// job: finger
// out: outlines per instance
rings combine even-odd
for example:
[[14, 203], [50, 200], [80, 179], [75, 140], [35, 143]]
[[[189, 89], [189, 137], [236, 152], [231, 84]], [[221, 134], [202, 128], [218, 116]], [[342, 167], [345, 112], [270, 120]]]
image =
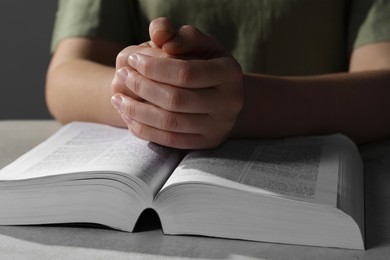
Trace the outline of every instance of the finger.
[[155, 19], [150, 23], [149, 28], [149, 33], [151, 41], [158, 47], [160, 47], [174, 36], [176, 30], [169, 19], [164, 17], [160, 17], [160, 18]]
[[208, 113], [212, 108], [212, 106], [220, 95], [219, 91], [215, 88], [192, 89], [175, 87], [151, 80], [143, 76], [134, 70], [129, 70], [126, 82], [126, 85], [131, 93], [157, 106], [169, 111], [187, 113]]
[[166, 131], [179, 133], [198, 134], [205, 134], [204, 126], [206, 126], [211, 123], [211, 118], [205, 114], [189, 114], [172, 112], [164, 110], [149, 103], [144, 102], [140, 102], [131, 98], [121, 95], [117, 95], [112, 98], [114, 99], [121, 98], [120, 104], [121, 103], [119, 110], [125, 122], [129, 123], [133, 120], [148, 126]]
[[142, 98], [141, 98], [135, 94], [132, 90], [127, 87], [126, 82], [126, 81], [128, 77], [129, 71], [134, 70], [130, 68], [122, 68], [118, 70], [117, 70], [111, 84], [111, 89], [112, 93], [116, 94], [117, 93], [121, 93], [125, 95], [138, 100], [142, 100]]
[[124, 49], [117, 55], [116, 60], [116, 68], [119, 69], [123, 67], [127, 67], [129, 66], [128, 61], [129, 56], [135, 53], [139, 53], [155, 57], [168, 58], [172, 57], [166, 53], [161, 49], [157, 48], [150, 47], [150, 43], [144, 43], [140, 45], [133, 45], [128, 47]]
[[170, 59], [155, 57], [139, 53], [129, 56], [128, 63], [130, 66], [148, 79], [175, 86], [190, 88], [202, 88], [220, 85], [223, 82], [232, 77], [240, 77], [239, 73], [241, 70], [238, 64], [235, 60], [228, 57], [224, 57], [207, 60], [192, 60]]
[[215, 57], [219, 57], [225, 54], [226, 52], [225, 48], [213, 37], [200, 31], [200, 30], [193, 26], [189, 25], [185, 25], [180, 28], [173, 39], [167, 42], [162, 45], [162, 49], [167, 53], [171, 55], [181, 55], [185, 54], [188, 55], [190, 54], [200, 56]]
[[192, 134], [178, 133], [160, 130], [140, 123], [136, 121], [132, 121], [131, 123], [127, 125], [131, 133], [139, 138], [159, 144], [165, 146], [180, 149], [198, 149], [209, 148], [217, 145], [210, 144], [206, 142], [204, 136], [197, 134]]

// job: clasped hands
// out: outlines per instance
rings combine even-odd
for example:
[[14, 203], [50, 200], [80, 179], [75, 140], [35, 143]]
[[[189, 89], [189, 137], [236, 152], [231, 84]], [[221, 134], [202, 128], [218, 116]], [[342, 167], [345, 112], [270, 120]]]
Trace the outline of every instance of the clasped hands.
[[116, 64], [116, 73], [111, 85], [113, 94], [111, 102], [118, 111], [132, 134], [140, 138], [170, 147], [185, 149], [203, 149], [217, 146], [225, 140], [232, 132], [237, 118], [243, 106], [242, 73], [241, 68], [235, 59], [226, 53], [222, 45], [212, 37], [191, 26], [184, 26], [176, 30], [167, 18], [159, 18], [152, 21], [149, 27], [150, 41], [136, 46], [129, 46], [118, 54]]

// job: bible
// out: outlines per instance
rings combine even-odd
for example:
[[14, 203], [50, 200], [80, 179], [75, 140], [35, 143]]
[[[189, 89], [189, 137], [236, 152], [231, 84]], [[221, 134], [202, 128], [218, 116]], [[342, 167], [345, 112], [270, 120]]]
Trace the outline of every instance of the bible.
[[100, 124], [83, 122], [74, 122], [62, 127], [59, 131], [0, 171], [0, 225], [25, 225], [71, 223], [93, 223], [124, 231], [132, 232], [142, 212], [153, 209], [159, 216], [164, 234], [175, 235], [196, 235], [234, 239], [341, 248], [364, 249], [364, 191], [362, 162], [356, 145], [348, 138], [341, 134], [273, 139], [230, 139], [214, 149], [187, 151], [164, 147], [134, 137], [127, 130]]

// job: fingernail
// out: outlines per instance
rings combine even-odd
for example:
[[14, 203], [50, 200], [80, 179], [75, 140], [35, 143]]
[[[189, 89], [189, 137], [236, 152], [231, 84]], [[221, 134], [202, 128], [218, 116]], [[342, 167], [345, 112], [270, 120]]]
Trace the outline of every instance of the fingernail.
[[137, 66], [138, 60], [138, 56], [137, 54], [134, 54], [130, 55], [128, 59], [128, 63], [134, 68], [138, 67]]
[[114, 95], [113, 97], [112, 95], [111, 102], [113, 105], [118, 111], [119, 112], [121, 113], [122, 98], [118, 95]]
[[161, 32], [165, 34], [167, 31], [165, 27], [157, 27], [156, 29], [155, 27], [151, 33], [151, 35], [153, 38], [156, 34]]
[[121, 81], [125, 82], [128, 76], [128, 71], [124, 68], [120, 68], [120, 69], [116, 71], [116, 75]]

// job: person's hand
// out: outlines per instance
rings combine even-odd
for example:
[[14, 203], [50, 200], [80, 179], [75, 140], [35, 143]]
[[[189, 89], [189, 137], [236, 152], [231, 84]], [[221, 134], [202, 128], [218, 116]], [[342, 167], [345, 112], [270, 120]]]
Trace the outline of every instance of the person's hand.
[[138, 53], [145, 54], [157, 57], [168, 57], [170, 56], [161, 49], [161, 45], [165, 43], [173, 37], [175, 32], [173, 27], [168, 19], [164, 18], [159, 18], [151, 22], [150, 27], [150, 33], [151, 41], [143, 43], [139, 45], [133, 45], [126, 48], [120, 52], [117, 56], [116, 68], [116, 72], [114, 78], [112, 82], [111, 87], [113, 94], [121, 93], [130, 97], [140, 100], [140, 98], [133, 93], [126, 85], [126, 80], [128, 76], [128, 71], [132, 70], [127, 61], [128, 57], [133, 54]]
[[[243, 105], [242, 82], [242, 73], [239, 64], [230, 56], [225, 54], [224, 48], [213, 38], [203, 33], [191, 26], [184, 26], [161, 42], [156, 41], [152, 22], [150, 31], [152, 42], [145, 45], [145, 49], [125, 49], [117, 58], [117, 69], [123, 73], [119, 78], [124, 83], [128, 90], [119, 90], [113, 97], [113, 102], [132, 133], [140, 138], [171, 147], [188, 149], [216, 147], [227, 138]], [[164, 30], [170, 33], [172, 27], [169, 26]], [[153, 23], [157, 28], [162, 23]], [[158, 29], [164, 31], [163, 26]]]

